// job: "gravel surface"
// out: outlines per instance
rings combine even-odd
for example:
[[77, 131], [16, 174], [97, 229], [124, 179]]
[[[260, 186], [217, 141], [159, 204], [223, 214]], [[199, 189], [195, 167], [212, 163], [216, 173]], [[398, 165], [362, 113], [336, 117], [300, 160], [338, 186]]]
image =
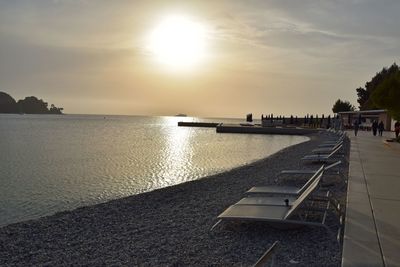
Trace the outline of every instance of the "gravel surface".
[[[310, 141], [287, 148], [263, 160], [216, 175], [174, 186], [101, 204], [81, 208], [34, 220], [13, 224], [0, 228], [0, 266], [63, 266], [67, 265], [114, 266], [251, 266], [276, 240], [280, 242], [275, 259], [275, 266], [341, 266], [341, 247], [336, 238], [336, 233], [331, 234], [323, 228], [305, 227], [294, 230], [278, 230], [264, 223], [223, 223], [210, 232], [211, 227], [217, 222], [216, 217], [230, 205], [241, 199], [245, 191], [256, 185], [274, 184], [276, 176], [283, 169], [294, 169], [317, 168], [319, 164], [303, 164], [299, 158], [308, 153], [322, 141], [328, 139], [327, 134], [312, 135]], [[346, 187], [337, 183], [330, 188], [344, 204]], [[349, 141], [345, 141], [345, 163], [339, 168], [347, 177]], [[338, 229], [337, 219], [333, 215], [328, 217], [327, 223], [334, 230]], [[302, 183], [291, 179], [280, 179], [278, 183], [284, 184]], [[338, 181], [334, 175], [331, 179]]]

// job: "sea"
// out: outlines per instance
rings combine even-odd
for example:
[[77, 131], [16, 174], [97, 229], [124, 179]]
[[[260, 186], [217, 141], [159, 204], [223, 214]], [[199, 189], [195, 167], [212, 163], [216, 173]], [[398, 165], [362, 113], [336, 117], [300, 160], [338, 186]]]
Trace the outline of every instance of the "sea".
[[298, 136], [242, 134], [217, 134], [215, 128], [177, 127], [178, 121], [192, 121], [238, 123], [245, 122], [240, 119], [225, 119], [217, 118], [211, 119], [188, 117], [166, 117], [91, 115], [28, 115], [0, 114], [0, 226], [36, 218], [79, 207], [105, 202], [110, 200], [146, 192], [198, 179], [242, 166], [266, 157], [286, 147], [307, 141], [308, 137]]

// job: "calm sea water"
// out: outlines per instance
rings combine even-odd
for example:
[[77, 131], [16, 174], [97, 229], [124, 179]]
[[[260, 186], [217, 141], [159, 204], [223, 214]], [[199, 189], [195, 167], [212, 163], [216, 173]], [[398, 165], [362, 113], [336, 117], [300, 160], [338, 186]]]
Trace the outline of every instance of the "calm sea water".
[[[196, 179], [221, 172], [260, 159], [288, 146], [306, 141], [307, 137], [293, 136], [254, 135], [238, 134], [217, 134], [213, 128], [190, 128], [177, 126], [177, 121], [199, 121], [195, 118], [166, 117], [112, 116], [76, 115], [0, 115], [0, 225], [36, 218], [60, 211], [140, 193]], [[227, 120], [216, 119], [208, 121], [241, 122], [238, 120]]]

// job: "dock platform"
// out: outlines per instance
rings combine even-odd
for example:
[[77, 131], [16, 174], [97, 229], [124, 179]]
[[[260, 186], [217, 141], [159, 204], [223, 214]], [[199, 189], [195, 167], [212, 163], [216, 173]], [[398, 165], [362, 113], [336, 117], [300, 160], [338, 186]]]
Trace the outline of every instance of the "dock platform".
[[186, 127], [201, 127], [216, 128], [216, 133], [232, 133], [255, 134], [265, 134], [288, 135], [304, 135], [314, 133], [319, 131], [319, 129], [315, 129], [296, 127], [285, 127], [279, 126], [263, 127], [259, 124], [255, 125], [249, 124], [227, 124], [215, 122], [186, 122], [180, 121], [177, 126]]
[[178, 126], [195, 127], [205, 127], [214, 128], [221, 123], [209, 122], [186, 122], [180, 121], [179, 123], [178, 121]]
[[318, 129], [314, 129], [295, 127], [273, 127], [251, 126], [231, 124], [221, 124], [216, 127], [216, 133], [233, 133], [256, 134], [265, 134], [288, 135], [304, 135], [313, 133], [318, 132]]

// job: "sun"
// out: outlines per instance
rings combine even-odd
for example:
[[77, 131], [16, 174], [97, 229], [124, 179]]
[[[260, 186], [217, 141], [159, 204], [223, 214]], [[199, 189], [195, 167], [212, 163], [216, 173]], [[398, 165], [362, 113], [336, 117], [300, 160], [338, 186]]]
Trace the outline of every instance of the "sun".
[[148, 48], [156, 60], [165, 66], [173, 70], [187, 70], [197, 65], [205, 58], [206, 38], [206, 34], [205, 27], [201, 24], [190, 18], [182, 16], [169, 16], [162, 20], [154, 29], [150, 35]]

